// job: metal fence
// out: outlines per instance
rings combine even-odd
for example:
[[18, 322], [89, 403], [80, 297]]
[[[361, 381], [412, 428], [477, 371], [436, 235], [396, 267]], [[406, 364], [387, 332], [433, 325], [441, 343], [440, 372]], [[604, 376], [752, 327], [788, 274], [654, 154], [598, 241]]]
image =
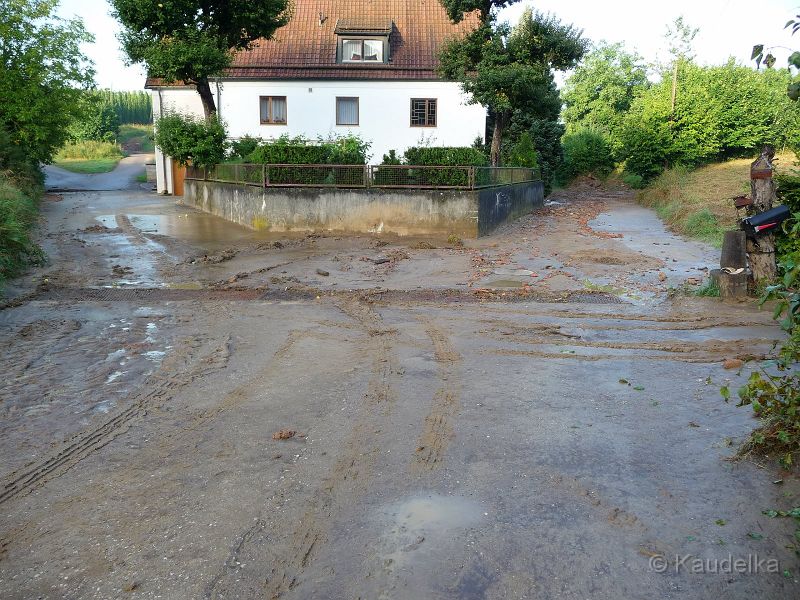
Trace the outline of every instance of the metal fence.
[[272, 187], [306, 187], [416, 189], [455, 189], [472, 190], [505, 185], [537, 181], [539, 176], [535, 169], [515, 167], [433, 166], [391, 165], [369, 166], [365, 165], [253, 164], [220, 164], [209, 168], [187, 167], [186, 179], [238, 184], [265, 188]]

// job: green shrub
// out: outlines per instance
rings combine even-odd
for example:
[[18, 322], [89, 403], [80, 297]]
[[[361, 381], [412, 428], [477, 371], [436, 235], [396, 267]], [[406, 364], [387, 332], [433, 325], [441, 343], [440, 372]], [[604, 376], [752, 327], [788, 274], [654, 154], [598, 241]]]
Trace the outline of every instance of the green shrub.
[[191, 163], [195, 166], [203, 167], [219, 164], [224, 160], [227, 144], [225, 127], [219, 120], [215, 119], [208, 121], [178, 114], [163, 117], [157, 121], [155, 139], [156, 144], [164, 153], [183, 165]]
[[[0, 173], [0, 283], [9, 278], [18, 275], [27, 264], [41, 262], [45, 256], [42, 251], [32, 240], [29, 233], [37, 217], [39, 196], [24, 192], [13, 179], [13, 175], [8, 173]], [[28, 182], [23, 182], [22, 188], [26, 186]]]
[[615, 166], [610, 145], [603, 134], [589, 129], [585, 129], [578, 132], [565, 135], [562, 142], [564, 155], [563, 162], [558, 173], [558, 178], [561, 183], [566, 183], [578, 176], [592, 174], [605, 178], [612, 172]]
[[[764, 369], [752, 373], [746, 385], [738, 390], [739, 406], [750, 405], [761, 421], [760, 427], [755, 430], [741, 449], [740, 454], [754, 451], [779, 453], [781, 464], [787, 467], [794, 464], [800, 451], [800, 372], [796, 369], [800, 359], [800, 250], [796, 250], [782, 257], [779, 267], [783, 274], [777, 284], [768, 287], [761, 301], [761, 305], [770, 300], [777, 301], [773, 316], [788, 335], [777, 357], [775, 366], [777, 372]], [[800, 218], [788, 233], [800, 238]], [[726, 385], [720, 391], [726, 402], [731, 395]]]
[[404, 160], [405, 164], [417, 166], [489, 166], [488, 157], [479, 149], [471, 147], [411, 147], [404, 153]]
[[250, 160], [250, 157], [262, 142], [261, 138], [246, 135], [230, 142], [230, 157], [236, 159], [241, 159], [245, 161]]
[[630, 173], [623, 176], [623, 182], [628, 186], [633, 189], [642, 189], [646, 186], [643, 177], [640, 175]]
[[114, 142], [119, 135], [120, 123], [117, 113], [112, 105], [95, 96], [89, 96], [84, 102], [81, 116], [73, 122], [69, 128], [70, 138], [74, 141], [99, 141]]
[[297, 137], [281, 136], [280, 138], [262, 143], [247, 157], [251, 162], [259, 164], [323, 164], [362, 165], [366, 164], [370, 144], [355, 136], [339, 136], [327, 140], [319, 139], [313, 142], [303, 137]]
[[796, 234], [800, 231], [800, 171], [794, 170], [792, 172], [780, 174], [776, 177], [778, 197], [784, 205], [788, 206], [792, 214], [791, 218], [783, 223], [782, 231], [776, 237], [776, 251], [778, 262], [782, 265], [782, 259], [794, 253], [800, 254], [800, 235]]
[[36, 198], [40, 196], [43, 190], [44, 177], [40, 167], [29, 159], [22, 146], [14, 143], [6, 131], [0, 127], [0, 173], [12, 182], [14, 186], [30, 197]]
[[[412, 166], [452, 167], [475, 166], [481, 167], [488, 166], [489, 162], [488, 158], [481, 150], [470, 147], [413, 147], [406, 150], [403, 163]], [[465, 187], [469, 185], [469, 172], [465, 169], [411, 169], [394, 172], [395, 184], [406, 185], [435, 186], [460, 186]]]
[[530, 133], [526, 131], [521, 134], [517, 143], [512, 146], [506, 161], [506, 166], [517, 167], [523, 167], [537, 169], [538, 167], [537, 153]]

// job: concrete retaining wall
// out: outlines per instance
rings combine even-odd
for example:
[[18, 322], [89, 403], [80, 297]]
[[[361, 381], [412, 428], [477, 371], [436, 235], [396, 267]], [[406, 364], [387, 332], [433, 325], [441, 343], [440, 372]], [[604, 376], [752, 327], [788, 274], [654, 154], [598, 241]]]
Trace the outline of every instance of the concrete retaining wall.
[[463, 238], [472, 238], [487, 234], [499, 225], [528, 212], [543, 202], [542, 184], [537, 182], [473, 191], [449, 190], [412, 190], [309, 188], [263, 188], [188, 179], [185, 183], [184, 202], [199, 209], [251, 228], [275, 231], [303, 231], [326, 230], [359, 233], [392, 232], [400, 235], [453, 234]]

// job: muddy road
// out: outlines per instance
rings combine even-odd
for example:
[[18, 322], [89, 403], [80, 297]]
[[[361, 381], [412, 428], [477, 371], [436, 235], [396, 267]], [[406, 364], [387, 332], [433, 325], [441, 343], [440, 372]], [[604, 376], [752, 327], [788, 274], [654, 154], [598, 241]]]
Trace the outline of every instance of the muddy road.
[[[451, 247], [441, 240], [254, 233], [156, 196], [136, 191], [69, 193], [46, 200], [41, 238], [51, 263], [13, 284], [0, 316], [0, 478], [0, 598], [492, 598], [797, 598], [800, 594], [793, 524], [761, 513], [798, 505], [797, 478], [758, 461], [729, 461], [737, 445], [755, 425], [749, 410], [722, 402], [719, 386], [741, 384], [781, 336], [765, 310], [677, 293], [700, 286], [719, 257], [714, 249], [675, 237], [624, 192], [585, 188], [555, 196], [549, 206], [488, 238]], [[748, 361], [740, 370], [722, 368], [726, 358]]]

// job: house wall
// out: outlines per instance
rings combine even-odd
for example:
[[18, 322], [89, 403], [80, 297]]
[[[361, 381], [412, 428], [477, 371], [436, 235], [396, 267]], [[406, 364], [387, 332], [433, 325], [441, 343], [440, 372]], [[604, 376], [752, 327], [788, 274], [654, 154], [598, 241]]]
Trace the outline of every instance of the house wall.
[[[218, 106], [221, 118], [226, 122], [230, 136], [236, 138], [247, 135], [270, 139], [286, 134], [293, 136], [302, 135], [312, 138], [334, 134], [355, 134], [372, 143], [370, 162], [380, 163], [383, 155], [393, 148], [401, 155], [409, 147], [420, 145], [445, 146], [470, 146], [477, 137], [484, 139], [486, 112], [481, 105], [468, 105], [458, 83], [434, 81], [346, 81], [324, 80], [288, 81], [252, 81], [232, 80], [222, 82], [217, 90], [212, 86], [219, 99]], [[203, 115], [202, 106], [198, 95], [193, 89], [163, 88], [153, 90], [155, 116], [171, 111]], [[287, 125], [260, 125], [259, 97], [272, 96], [287, 96]], [[410, 102], [412, 98], [437, 98], [437, 127], [411, 127], [410, 122]], [[336, 96], [359, 98], [359, 126], [336, 126]], [[171, 194], [170, 170], [162, 165], [163, 177], [159, 177], [158, 190]]]

